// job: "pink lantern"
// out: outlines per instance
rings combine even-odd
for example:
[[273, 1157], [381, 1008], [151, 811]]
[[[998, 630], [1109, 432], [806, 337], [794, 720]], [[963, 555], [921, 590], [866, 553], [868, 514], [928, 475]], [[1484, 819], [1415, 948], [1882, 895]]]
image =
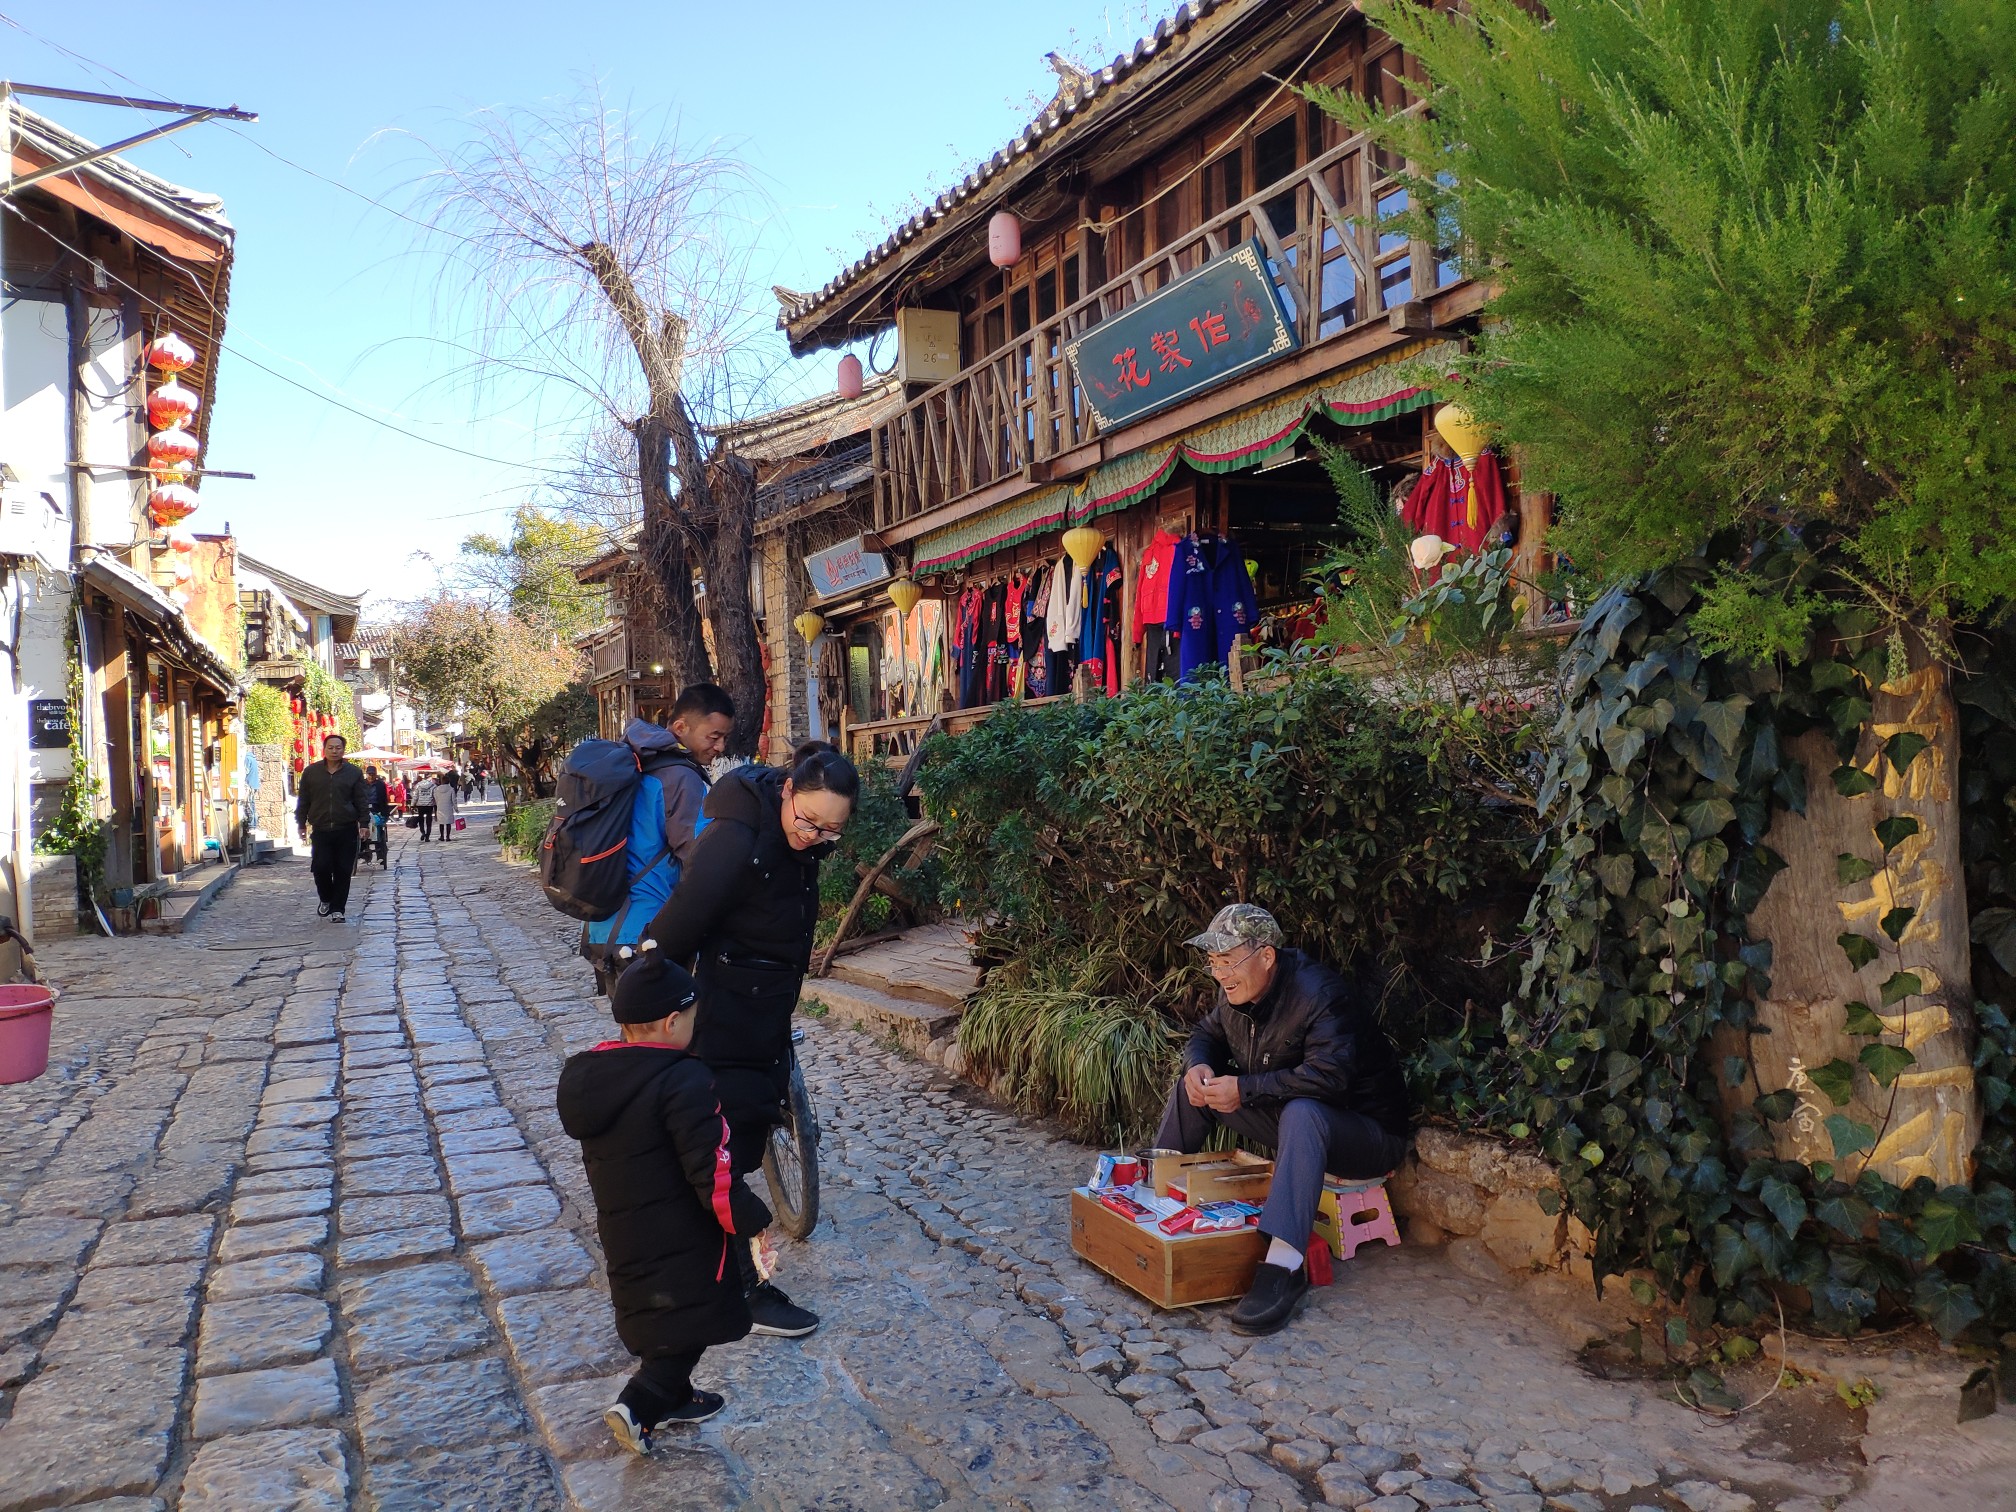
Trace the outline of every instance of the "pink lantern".
[[990, 264], [1003, 269], [1016, 265], [1022, 254], [1020, 221], [1012, 212], [998, 211], [990, 219], [988, 225], [988, 253]]
[[158, 337], [147, 347], [145, 355], [149, 364], [164, 373], [171, 375], [185, 370], [195, 362], [196, 354], [193, 347], [173, 332], [167, 332]]
[[193, 463], [200, 454], [200, 442], [193, 434], [178, 424], [151, 434], [147, 441], [148, 455], [152, 461]]
[[147, 397], [147, 408], [150, 423], [157, 429], [178, 428], [194, 415], [200, 403], [199, 396], [192, 390], [172, 380], [155, 390]]
[[153, 489], [148, 496], [148, 508], [151, 519], [156, 526], [164, 528], [175, 525], [195, 512], [199, 503], [197, 494], [186, 485], [171, 483]]
[[853, 354], [847, 354], [840, 359], [838, 366], [838, 394], [843, 399], [856, 399], [863, 393], [863, 368], [860, 358]]

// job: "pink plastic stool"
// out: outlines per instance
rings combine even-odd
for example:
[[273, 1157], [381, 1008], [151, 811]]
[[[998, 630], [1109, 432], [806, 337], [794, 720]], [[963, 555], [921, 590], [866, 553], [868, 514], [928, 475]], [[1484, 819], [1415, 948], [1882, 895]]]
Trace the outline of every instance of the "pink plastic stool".
[[1372, 1182], [1333, 1185], [1331, 1189], [1337, 1193], [1339, 1239], [1345, 1259], [1354, 1258], [1357, 1248], [1376, 1239], [1398, 1248], [1402, 1242], [1383, 1178]]

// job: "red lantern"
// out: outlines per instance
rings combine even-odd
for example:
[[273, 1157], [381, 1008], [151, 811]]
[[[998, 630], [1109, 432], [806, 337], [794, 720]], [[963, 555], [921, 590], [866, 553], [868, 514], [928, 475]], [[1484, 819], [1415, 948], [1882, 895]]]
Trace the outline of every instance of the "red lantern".
[[148, 420], [156, 429], [167, 429], [181, 426], [194, 415], [200, 405], [200, 399], [196, 392], [172, 380], [151, 392], [147, 399]]
[[169, 375], [184, 371], [196, 361], [196, 352], [187, 342], [171, 331], [158, 336], [147, 348], [145, 354], [148, 364]]
[[175, 525], [196, 511], [199, 501], [193, 490], [179, 483], [170, 483], [152, 489], [148, 497], [148, 508], [151, 519], [156, 526], [164, 528]]
[[158, 462], [180, 462], [193, 463], [200, 454], [200, 443], [194, 435], [178, 425], [152, 433], [147, 439], [147, 449], [150, 460]]
[[186, 584], [193, 579], [193, 565], [187, 557], [178, 557], [173, 564], [172, 570], [173, 580], [178, 586]]
[[990, 263], [999, 268], [1010, 268], [1020, 261], [1022, 253], [1020, 221], [1014, 214], [1000, 210], [991, 217], [988, 224], [988, 254]]
[[863, 368], [860, 358], [853, 354], [847, 354], [840, 359], [838, 366], [838, 395], [843, 399], [856, 399], [863, 393]]
[[179, 554], [185, 555], [193, 553], [196, 545], [194, 534], [180, 528], [174, 528], [167, 533], [166, 543], [171, 550]]
[[174, 461], [153, 461], [147, 471], [156, 485], [187, 484], [194, 472], [193, 466], [190, 462]]

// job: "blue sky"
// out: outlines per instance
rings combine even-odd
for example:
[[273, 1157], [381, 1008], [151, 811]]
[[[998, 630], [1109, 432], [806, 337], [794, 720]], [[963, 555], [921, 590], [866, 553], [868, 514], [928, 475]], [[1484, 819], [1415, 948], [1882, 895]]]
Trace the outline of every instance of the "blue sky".
[[[257, 125], [202, 124], [131, 153], [133, 161], [175, 182], [221, 195], [239, 236], [226, 344], [307, 386], [308, 393], [225, 356], [208, 465], [258, 474], [256, 482], [212, 481], [194, 527], [217, 530], [227, 519], [248, 552], [344, 592], [370, 591], [379, 601], [425, 592], [435, 573], [414, 551], [447, 557], [470, 531], [497, 527], [530, 491], [540, 463], [564, 463], [573, 438], [545, 417], [571, 407], [525, 395], [504, 406], [455, 380], [463, 362], [438, 345], [434, 293], [453, 265], [418, 249], [415, 228], [303, 170], [395, 204], [415, 167], [414, 136], [450, 142], [475, 106], [537, 103], [592, 77], [640, 110], [676, 110], [688, 137], [729, 142], [759, 175], [772, 207], [757, 236], [759, 282], [814, 289], [876, 241], [914, 200], [1013, 138], [1052, 83], [1046, 51], [1110, 60], [1162, 12], [1141, 0], [1025, 0], [1006, 8], [959, 0], [872, 0], [866, 5], [604, 1], [581, 6], [364, 0], [340, 7], [188, 0], [177, 8], [124, 0], [0, 0], [0, 74], [21, 81], [256, 109]], [[98, 142], [133, 134], [155, 117], [46, 100], [36, 107]], [[378, 415], [400, 429], [495, 460], [471, 460], [383, 428], [324, 402], [325, 394]], [[786, 381], [804, 395], [831, 384], [834, 355], [802, 362]], [[83, 64], [27, 34], [84, 55]]]

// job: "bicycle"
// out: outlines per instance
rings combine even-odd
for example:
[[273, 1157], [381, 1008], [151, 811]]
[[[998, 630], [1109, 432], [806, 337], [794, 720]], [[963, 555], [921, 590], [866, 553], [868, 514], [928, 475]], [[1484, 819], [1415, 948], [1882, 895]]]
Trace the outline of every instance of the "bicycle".
[[820, 1131], [795, 1047], [805, 1039], [804, 1029], [792, 1029], [791, 1072], [780, 1111], [781, 1121], [770, 1129], [761, 1163], [777, 1222], [784, 1232], [797, 1239], [807, 1239], [817, 1226], [819, 1211], [817, 1153]]

